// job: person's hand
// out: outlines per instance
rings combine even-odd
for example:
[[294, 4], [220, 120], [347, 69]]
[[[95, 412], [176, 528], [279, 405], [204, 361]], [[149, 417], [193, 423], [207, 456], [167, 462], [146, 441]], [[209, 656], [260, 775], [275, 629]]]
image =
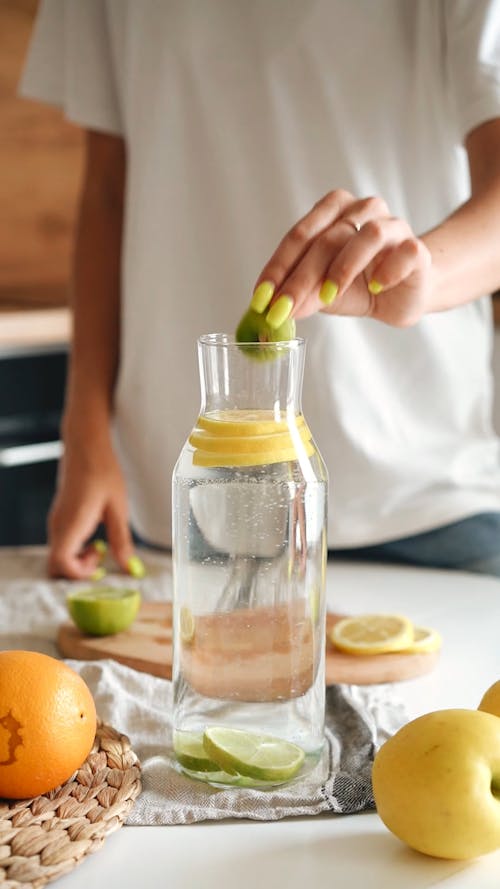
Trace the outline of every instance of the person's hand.
[[423, 241], [415, 235], [406, 221], [391, 216], [385, 203], [379, 196], [358, 200], [345, 190], [335, 190], [323, 197], [285, 236], [258, 278], [251, 303], [252, 308], [261, 313], [266, 312], [266, 320], [273, 327], [278, 327], [288, 317], [303, 318], [319, 311], [341, 315], [368, 316], [397, 327], [406, 327], [416, 323], [429, 308], [431, 284], [431, 256]]
[[104, 523], [111, 552], [121, 568], [130, 574], [133, 545], [128, 523], [128, 509], [125, 485], [121, 470], [111, 445], [81, 444], [72, 447], [66, 443], [65, 453], [61, 463], [57, 492], [50, 510], [48, 520], [49, 553], [48, 568], [50, 576], [76, 579], [91, 578], [99, 565], [100, 555], [95, 546], [86, 544], [100, 522]]

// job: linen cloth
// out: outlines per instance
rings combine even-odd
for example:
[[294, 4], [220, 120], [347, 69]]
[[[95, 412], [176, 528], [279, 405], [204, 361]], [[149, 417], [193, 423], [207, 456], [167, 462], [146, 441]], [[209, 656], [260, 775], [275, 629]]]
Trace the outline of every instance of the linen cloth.
[[[395, 697], [391, 685], [361, 687], [344, 685], [331, 686], [327, 689], [326, 742], [322, 760], [308, 777], [289, 785], [264, 791], [238, 788], [216, 789], [188, 778], [176, 770], [172, 750], [172, 683], [135, 670], [110, 660], [91, 662], [66, 660], [90, 686], [100, 718], [128, 736], [142, 765], [143, 791], [129, 817], [127, 824], [176, 824], [228, 818], [246, 818], [268, 820], [325, 813], [353, 813], [374, 807], [371, 785], [371, 765], [376, 749], [408, 719], [403, 706]], [[57, 626], [67, 619], [65, 596], [74, 583], [66, 581], [50, 581], [44, 578], [45, 564], [43, 550], [0, 550], [0, 649], [27, 648], [58, 656], [56, 641]], [[140, 582], [144, 599], [156, 600], [163, 597], [171, 588], [171, 567], [168, 558], [147, 553], [148, 577]]]

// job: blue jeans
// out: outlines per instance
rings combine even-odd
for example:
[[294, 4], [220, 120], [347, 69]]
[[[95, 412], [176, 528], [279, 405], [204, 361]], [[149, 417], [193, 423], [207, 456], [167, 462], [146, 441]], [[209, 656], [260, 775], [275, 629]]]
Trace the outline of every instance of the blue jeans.
[[491, 575], [500, 577], [500, 513], [483, 513], [419, 534], [394, 540], [384, 543], [365, 547], [348, 549], [334, 549], [330, 551], [333, 556], [354, 560], [378, 561], [409, 564], [426, 567], [452, 569]]

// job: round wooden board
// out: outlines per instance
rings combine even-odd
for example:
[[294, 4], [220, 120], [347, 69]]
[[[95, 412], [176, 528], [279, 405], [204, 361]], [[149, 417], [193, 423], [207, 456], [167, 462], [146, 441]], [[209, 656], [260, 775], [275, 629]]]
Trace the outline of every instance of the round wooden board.
[[[145, 602], [141, 606], [138, 616], [130, 629], [114, 636], [100, 637], [85, 636], [71, 623], [64, 623], [59, 629], [57, 643], [62, 655], [69, 658], [92, 660], [110, 658], [140, 671], [165, 678], [171, 678], [172, 654], [172, 612], [170, 602]], [[327, 639], [325, 663], [327, 685], [338, 683], [365, 685], [407, 680], [429, 673], [438, 664], [439, 652], [420, 654], [395, 653], [372, 656], [355, 656], [338, 652]], [[327, 634], [335, 622], [343, 616], [329, 613], [327, 617]]]
[[365, 685], [408, 680], [424, 675], [433, 670], [439, 660], [439, 651], [428, 653], [406, 654], [401, 652], [376, 655], [352, 655], [341, 652], [334, 648], [328, 638], [329, 632], [335, 623], [346, 615], [327, 614], [327, 646], [325, 668], [327, 685], [338, 683]]

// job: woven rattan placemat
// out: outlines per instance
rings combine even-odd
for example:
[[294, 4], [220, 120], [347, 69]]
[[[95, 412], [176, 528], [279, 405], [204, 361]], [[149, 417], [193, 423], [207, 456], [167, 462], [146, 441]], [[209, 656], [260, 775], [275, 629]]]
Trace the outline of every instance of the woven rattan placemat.
[[86, 856], [99, 849], [107, 835], [117, 829], [123, 824], [141, 789], [140, 765], [127, 737], [104, 723], [99, 723], [93, 748], [84, 764], [66, 783], [50, 792], [32, 799], [20, 801], [0, 801], [0, 889], [36, 889], [70, 871]]

